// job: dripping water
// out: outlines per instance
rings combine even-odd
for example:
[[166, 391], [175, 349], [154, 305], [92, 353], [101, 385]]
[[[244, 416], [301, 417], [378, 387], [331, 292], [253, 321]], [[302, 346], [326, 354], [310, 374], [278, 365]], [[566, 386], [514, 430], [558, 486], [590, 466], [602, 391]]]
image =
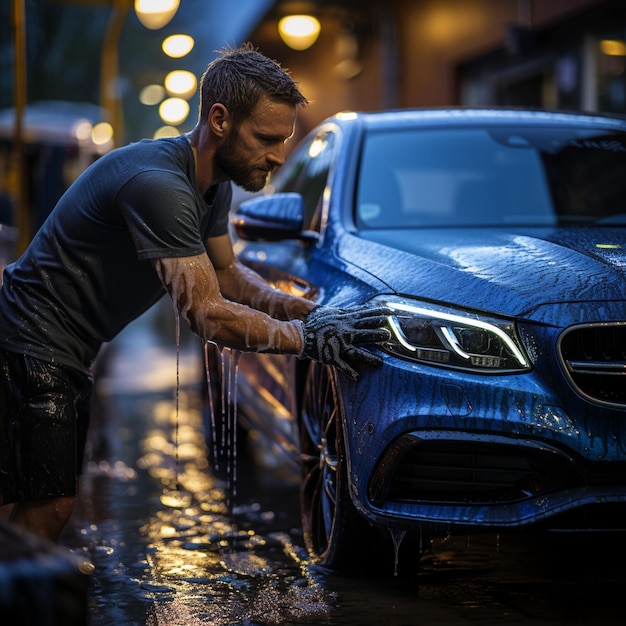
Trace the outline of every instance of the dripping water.
[[389, 533], [391, 537], [394, 547], [394, 576], [398, 576], [399, 553], [400, 547], [403, 540], [406, 535], [406, 530], [399, 530], [388, 528]]
[[188, 494], [184, 493], [180, 483], [180, 468], [179, 447], [180, 399], [180, 360], [181, 356], [180, 351], [180, 314], [177, 308], [174, 306], [175, 318], [176, 363], [175, 387], [174, 440], [174, 484], [173, 488], [165, 489], [161, 495], [161, 502], [167, 506], [174, 508], [180, 508], [184, 507], [188, 499]]
[[204, 345], [204, 362], [207, 388], [208, 402], [208, 406], [210, 421], [212, 448], [212, 452], [214, 468], [215, 470], [219, 470], [218, 442], [215, 436], [216, 430], [216, 425], [215, 410], [213, 398], [213, 390], [210, 369], [209, 348], [213, 350], [214, 354], [219, 354], [218, 347], [214, 342], [206, 341]]
[[[240, 352], [229, 348], [220, 348], [215, 342], [207, 341], [204, 347], [204, 360], [208, 398], [209, 421], [211, 430], [213, 468], [217, 473], [221, 468], [222, 460], [224, 464], [226, 500], [227, 509], [231, 511], [237, 492], [237, 425], [238, 421], [237, 410], [237, 381]], [[213, 382], [211, 378], [211, 370], [220, 372], [219, 407], [216, 406], [213, 395]], [[210, 352], [213, 352], [217, 367], [212, 367]], [[217, 415], [219, 409], [219, 423]]]
[[175, 323], [176, 358], [175, 402], [175, 489], [180, 492], [180, 471], [179, 448], [179, 437], [180, 401], [180, 315], [176, 307]]
[[237, 379], [240, 352], [229, 348], [223, 348], [222, 353], [222, 418], [222, 429], [224, 446], [222, 452], [226, 457], [226, 484], [227, 506], [230, 511], [237, 494]]

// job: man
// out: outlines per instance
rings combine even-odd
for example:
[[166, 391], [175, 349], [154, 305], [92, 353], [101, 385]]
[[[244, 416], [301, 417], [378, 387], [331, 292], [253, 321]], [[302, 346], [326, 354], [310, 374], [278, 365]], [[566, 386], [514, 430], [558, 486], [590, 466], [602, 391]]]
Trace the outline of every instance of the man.
[[261, 191], [271, 171], [285, 162], [284, 144], [294, 131], [297, 108], [308, 103], [288, 74], [249, 45], [225, 51], [209, 65], [202, 79], [199, 121], [191, 133], [183, 137], [141, 141], [108, 153], [84, 172], [63, 196], [20, 259], [6, 269], [0, 295], [0, 488], [3, 504], [14, 503], [11, 519], [42, 538], [57, 541], [73, 510], [86, 437], [91, 381], [89, 371], [100, 347], [168, 292], [180, 314], [200, 338], [243, 351], [282, 352], [329, 363], [355, 379], [359, 365], [380, 364], [380, 358], [354, 344], [382, 341], [389, 337], [381, 310], [356, 313], [316, 306], [310, 301], [280, 293], [236, 260], [228, 232], [228, 213], [231, 197], [230, 180], [249, 191]]

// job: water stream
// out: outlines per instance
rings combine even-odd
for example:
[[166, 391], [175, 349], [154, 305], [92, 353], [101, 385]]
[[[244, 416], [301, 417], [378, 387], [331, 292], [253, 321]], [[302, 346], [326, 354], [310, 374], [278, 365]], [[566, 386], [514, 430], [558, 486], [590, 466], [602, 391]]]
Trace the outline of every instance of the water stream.
[[[202, 426], [203, 418], [197, 397], [187, 389], [179, 389], [178, 403], [164, 394], [150, 398], [143, 394], [109, 399], [107, 428], [118, 447], [113, 452], [113, 463], [96, 461], [89, 464], [83, 483], [83, 494], [73, 522], [72, 548], [95, 565], [89, 602], [90, 626], [177, 626], [251, 624], [287, 624], [306, 619], [324, 619], [336, 601], [320, 582], [320, 576], [302, 548], [300, 533], [289, 523], [284, 530], [276, 512], [262, 503], [263, 494], [280, 490], [254, 481], [262, 478], [247, 470], [245, 489], [233, 490], [214, 475]], [[224, 444], [235, 443], [234, 437], [227, 437]], [[238, 460], [232, 451], [229, 462]], [[178, 429], [177, 446], [173, 436]]]
[[[237, 381], [240, 352], [229, 348], [221, 348], [213, 342], [206, 342], [204, 346], [204, 361], [206, 381], [208, 418], [207, 422], [210, 426], [211, 432], [207, 434], [211, 442], [211, 454], [213, 471], [217, 474], [224, 468], [226, 478], [225, 488], [227, 499], [227, 508], [230, 509], [237, 495], [237, 466], [238, 462], [237, 453], [238, 448]], [[212, 378], [211, 373], [220, 372], [220, 380], [215, 382]], [[218, 388], [219, 402], [217, 407], [214, 396]]]

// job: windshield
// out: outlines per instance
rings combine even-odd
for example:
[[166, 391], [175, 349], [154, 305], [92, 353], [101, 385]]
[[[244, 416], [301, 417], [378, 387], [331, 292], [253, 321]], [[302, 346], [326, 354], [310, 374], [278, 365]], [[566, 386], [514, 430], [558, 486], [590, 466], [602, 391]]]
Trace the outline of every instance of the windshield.
[[403, 130], [371, 133], [364, 142], [356, 196], [356, 217], [359, 228], [398, 228], [410, 226], [457, 226], [548, 225], [597, 222], [626, 225], [626, 133], [566, 128], [497, 128], [481, 129]]

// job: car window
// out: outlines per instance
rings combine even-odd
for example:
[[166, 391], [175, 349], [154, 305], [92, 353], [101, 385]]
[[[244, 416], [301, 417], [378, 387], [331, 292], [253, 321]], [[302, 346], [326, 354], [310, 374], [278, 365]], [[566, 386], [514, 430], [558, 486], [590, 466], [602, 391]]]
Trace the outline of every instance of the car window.
[[323, 130], [310, 140], [302, 144], [272, 180], [273, 185], [276, 192], [296, 192], [302, 195], [305, 207], [304, 228], [308, 230], [319, 230], [319, 217], [321, 210], [323, 193], [333, 159], [333, 148], [335, 144], [335, 132], [328, 130]]
[[365, 139], [356, 196], [356, 223], [363, 228], [379, 228], [417, 226], [476, 226], [512, 224], [529, 225], [549, 225], [568, 220], [596, 220], [624, 210], [626, 199], [626, 138], [620, 133], [598, 135], [597, 131], [562, 129], [460, 129], [400, 131], [372, 133]]

